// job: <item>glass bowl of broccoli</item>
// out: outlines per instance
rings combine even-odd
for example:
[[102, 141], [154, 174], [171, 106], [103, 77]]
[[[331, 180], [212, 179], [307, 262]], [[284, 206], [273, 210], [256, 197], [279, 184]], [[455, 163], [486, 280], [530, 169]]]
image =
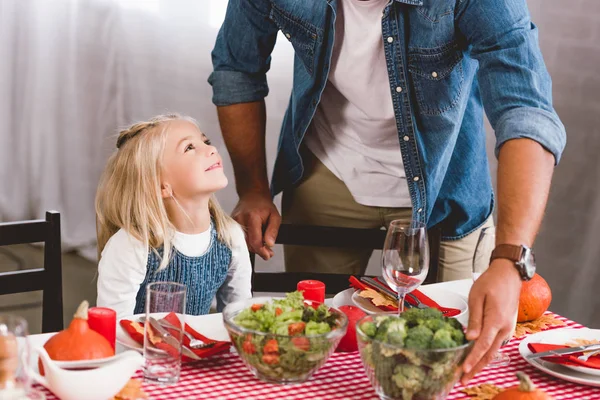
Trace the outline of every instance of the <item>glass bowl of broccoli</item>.
[[262, 380], [272, 383], [284, 384], [305, 382], [323, 365], [335, 350], [347, 330], [348, 320], [345, 314], [338, 310], [322, 304], [304, 300], [301, 292], [288, 293], [283, 299], [255, 298], [232, 303], [223, 310], [223, 320], [235, 348], [244, 363], [255, 376]]
[[456, 319], [444, 317], [437, 309], [430, 308], [424, 309], [413, 308], [406, 311], [399, 316], [384, 314], [369, 315], [358, 321], [356, 330], [359, 349], [364, 367], [371, 382], [381, 399], [390, 400], [430, 400], [445, 399], [461, 375], [461, 367], [466, 357], [471, 350], [473, 343], [466, 340], [462, 325]]

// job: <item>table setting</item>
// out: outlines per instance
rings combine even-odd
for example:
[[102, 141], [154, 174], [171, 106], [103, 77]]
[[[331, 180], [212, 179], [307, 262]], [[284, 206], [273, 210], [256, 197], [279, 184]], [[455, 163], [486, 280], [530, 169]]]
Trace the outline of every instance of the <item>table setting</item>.
[[[588, 328], [548, 310], [551, 294], [547, 283], [539, 276], [523, 284], [514, 334], [505, 343], [492, 362], [464, 386], [459, 382], [463, 362], [474, 345], [463, 334], [468, 321], [468, 295], [474, 281], [479, 276], [473, 261], [473, 278], [421, 286], [428, 269], [428, 248], [425, 227], [413, 223], [389, 227], [382, 255], [382, 272], [380, 277], [352, 276], [347, 289], [325, 299], [326, 287], [318, 279], [298, 282], [298, 291], [274, 297], [257, 297], [228, 304], [222, 312], [195, 316], [185, 314], [186, 286], [171, 282], [157, 282], [148, 286], [145, 313], [118, 318], [109, 308], [91, 307], [83, 300], [69, 327], [58, 333], [28, 335], [23, 318], [0, 316], [0, 400], [33, 399], [93, 400], [184, 399], [386, 399], [496, 399], [525, 398], [548, 399], [600, 399], [600, 330]], [[480, 237], [477, 249], [483, 249], [494, 233]]]

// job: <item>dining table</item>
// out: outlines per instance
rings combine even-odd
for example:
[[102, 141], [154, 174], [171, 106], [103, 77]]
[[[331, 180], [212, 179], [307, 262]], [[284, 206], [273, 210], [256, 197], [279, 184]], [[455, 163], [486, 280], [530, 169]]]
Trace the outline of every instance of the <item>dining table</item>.
[[[225, 400], [252, 399], [268, 400], [283, 399], [289, 400], [338, 399], [377, 400], [378, 397], [367, 377], [358, 352], [334, 353], [323, 367], [316, 372], [306, 383], [280, 385], [264, 382], [253, 376], [234, 351], [196, 362], [183, 364], [179, 383], [169, 386], [162, 386], [144, 383], [143, 389], [150, 399], [170, 400], [181, 399], [221, 399]], [[500, 350], [510, 355], [511, 361], [507, 366], [488, 367], [477, 374], [467, 385], [468, 387], [489, 384], [504, 388], [517, 385], [516, 372], [523, 371], [529, 376], [536, 386], [557, 399], [569, 400], [574, 399], [594, 400], [600, 399], [600, 388], [566, 381], [549, 375], [530, 365], [519, 353], [519, 345], [528, 335], [518, 338], [514, 337]], [[453, 292], [467, 299], [473, 280], [466, 279], [427, 285], [429, 290], [438, 289]], [[462, 390], [466, 388], [457, 383], [447, 398], [453, 400], [471, 398]], [[42, 346], [54, 333], [30, 335], [30, 345], [35, 346]], [[556, 319], [565, 322], [560, 328], [584, 328], [583, 326], [560, 315], [552, 314]], [[51, 392], [39, 385], [35, 385], [39, 390], [44, 391], [48, 400], [57, 399]], [[215, 324], [222, 323], [222, 319], [214, 315], [210, 320]], [[139, 370], [133, 377], [141, 379], [143, 371]], [[201, 317], [186, 316], [186, 321]], [[125, 350], [122, 346], [117, 346], [117, 352]]]

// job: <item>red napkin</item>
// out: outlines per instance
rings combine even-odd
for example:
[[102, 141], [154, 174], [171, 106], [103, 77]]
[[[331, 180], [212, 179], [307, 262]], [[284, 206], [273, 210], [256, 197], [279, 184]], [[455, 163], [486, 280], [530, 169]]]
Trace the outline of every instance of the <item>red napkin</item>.
[[[429, 307], [438, 309], [447, 317], [452, 317], [461, 313], [461, 310], [453, 308], [442, 307], [433, 300], [421, 292], [415, 289], [410, 293], [413, 295], [422, 303]], [[367, 284], [352, 276], [350, 279], [350, 285], [356, 289], [361, 290], [365, 290], [366, 288], [370, 288], [376, 291], [380, 290]], [[413, 306], [417, 306], [417, 302], [409, 296], [405, 296], [405, 302]], [[380, 306], [379, 308], [383, 311], [397, 311], [398, 307]], [[389, 287], [384, 281], [376, 277], [375, 280], [389, 288]], [[394, 292], [394, 290], [390, 288]]]
[[[193, 353], [200, 358], [207, 358], [214, 355], [222, 353], [229, 350], [231, 343], [227, 341], [217, 341], [206, 337], [196, 331], [186, 323], [185, 326], [185, 331], [190, 334], [195, 338], [203, 341], [206, 343], [214, 343], [214, 346], [198, 349], [193, 349], [189, 348], [190, 339], [184, 335], [183, 340], [183, 344]], [[138, 343], [143, 345], [144, 341], [144, 323], [127, 320], [124, 319], [119, 322], [121, 326], [129, 335], [133, 339]], [[175, 351], [173, 347], [163, 342], [159, 339], [153, 343], [157, 347], [168, 352]], [[175, 313], [170, 313], [163, 319], [175, 325], [179, 323], [178, 318]], [[182, 362], [198, 361], [196, 359], [182, 355]]]
[[[582, 360], [578, 358], [582, 353], [573, 353], [560, 356], [542, 357], [543, 360], [563, 365], [580, 366], [596, 369], [600, 369], [600, 355], [596, 355], [589, 357], [587, 361]], [[537, 353], [549, 351], [566, 348], [568, 346], [542, 343], [528, 343], [528, 347], [533, 353]]]

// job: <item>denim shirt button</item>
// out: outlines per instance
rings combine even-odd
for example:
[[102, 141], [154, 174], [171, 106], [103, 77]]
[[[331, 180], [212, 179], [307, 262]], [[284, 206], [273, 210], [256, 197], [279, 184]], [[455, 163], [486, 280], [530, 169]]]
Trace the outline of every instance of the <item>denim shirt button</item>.
[[409, 136], [404, 136], [403, 139], [405, 141], [409, 141]]
[[417, 176], [416, 175], [413, 179], [414, 182], [418, 182], [420, 178]]
[[433, 71], [432, 74], [431, 73], [432, 77], [437, 78], [438, 77], [438, 73], [434, 71], [434, 73]]
[[393, 36], [392, 38], [391, 36], [387, 38], [387, 42], [390, 43], [392, 43], [394, 41]]
[[287, 39], [291, 39], [291, 35], [289, 33], [285, 33], [285, 35]]
[[420, 213], [424, 210], [421, 208], [420, 208], [416, 211], [419, 213]]
[[403, 88], [399, 86], [395, 88], [396, 92], [401, 93], [403, 89], [401, 89]]

